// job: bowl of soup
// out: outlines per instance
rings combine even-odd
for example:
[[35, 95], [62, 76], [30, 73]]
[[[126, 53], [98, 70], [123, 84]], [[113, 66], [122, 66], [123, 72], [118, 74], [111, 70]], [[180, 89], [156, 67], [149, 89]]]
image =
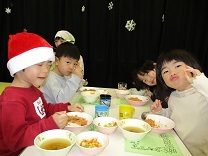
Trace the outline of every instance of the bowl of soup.
[[42, 156], [64, 156], [68, 153], [69, 153], [76, 141], [76, 136], [74, 133], [67, 130], [61, 129], [56, 129], [52, 130], [49, 130], [41, 133], [35, 137], [34, 142], [35, 147], [39, 150]]
[[139, 141], [143, 139], [151, 130], [151, 126], [146, 122], [142, 120], [138, 119], [136, 119], [130, 118], [132, 119], [127, 119], [119, 120], [118, 127], [119, 127], [121, 131], [123, 136], [128, 140], [133, 141]]

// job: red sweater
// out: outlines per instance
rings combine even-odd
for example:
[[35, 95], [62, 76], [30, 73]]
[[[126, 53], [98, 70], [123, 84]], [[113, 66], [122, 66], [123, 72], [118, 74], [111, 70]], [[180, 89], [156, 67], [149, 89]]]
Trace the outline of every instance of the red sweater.
[[44, 98], [40, 90], [33, 86], [31, 88], [7, 87], [1, 95], [0, 98], [0, 155], [5, 156], [9, 155], [14, 156], [19, 154], [24, 148], [28, 146], [33, 145], [34, 138], [40, 133], [47, 130], [59, 128], [56, 124], [51, 115], [58, 111], [62, 111], [64, 110], [68, 111], [68, 104], [48, 104]]

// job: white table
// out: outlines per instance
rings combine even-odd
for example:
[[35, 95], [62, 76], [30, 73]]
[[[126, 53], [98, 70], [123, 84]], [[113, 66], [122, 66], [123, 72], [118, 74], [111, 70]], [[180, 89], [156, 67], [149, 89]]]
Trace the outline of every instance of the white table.
[[[99, 156], [116, 156], [114, 155], [121, 156], [146, 156], [143, 154], [134, 153], [130, 152], [126, 152], [124, 146], [124, 139], [119, 128], [112, 134], [108, 135], [109, 140], [109, 144]], [[113, 117], [118, 119], [119, 113], [118, 115], [119, 110], [118, 109], [118, 105], [116, 105], [116, 100], [115, 89], [104, 88], [107, 89], [109, 91], [112, 97], [110, 110], [109, 111], [109, 116]], [[35, 146], [29, 146], [19, 155], [22, 156], [41, 156], [41, 155], [38, 150]], [[191, 156], [190, 152], [187, 149], [183, 143], [174, 131], [172, 130], [171, 132], [173, 135], [184, 156]], [[148, 107], [141, 106], [143, 107], [134, 107], [135, 109], [135, 113], [133, 117], [134, 118], [140, 118], [141, 113], [148, 110]], [[74, 146], [73, 146], [71, 150], [67, 155], [68, 156], [84, 156], [81, 152], [76, 145]], [[95, 105], [89, 105], [91, 104], [87, 105], [83, 105], [85, 106], [85, 112], [92, 115], [94, 118], [95, 110]], [[73, 102], [77, 97], [79, 93], [77, 93], [74, 97], [74, 98]], [[152, 102], [150, 101], [146, 104], [148, 105]]]

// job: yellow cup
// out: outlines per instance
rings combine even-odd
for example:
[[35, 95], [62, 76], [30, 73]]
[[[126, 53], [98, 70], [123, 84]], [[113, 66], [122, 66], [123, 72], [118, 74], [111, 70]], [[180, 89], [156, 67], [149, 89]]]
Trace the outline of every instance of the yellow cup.
[[127, 105], [120, 105], [119, 108], [119, 120], [130, 118], [132, 118], [135, 112], [135, 108], [133, 106]]

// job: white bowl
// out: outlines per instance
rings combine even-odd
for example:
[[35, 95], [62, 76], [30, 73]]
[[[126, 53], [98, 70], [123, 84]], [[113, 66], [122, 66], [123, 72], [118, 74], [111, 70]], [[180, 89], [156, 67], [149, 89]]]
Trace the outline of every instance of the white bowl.
[[122, 133], [124, 137], [128, 140], [135, 141], [139, 141], [143, 139], [151, 130], [151, 126], [147, 123], [142, 120], [136, 119], [122, 119], [124, 120], [120, 120], [118, 125], [121, 130]]
[[145, 89], [138, 90], [135, 88], [130, 88], [130, 93], [133, 95], [143, 95], [141, 96], [145, 95], [146, 91]]
[[151, 132], [159, 134], [166, 133], [173, 129], [175, 126], [174, 120], [173, 122], [171, 119], [170, 119], [166, 117], [159, 115], [152, 114], [148, 114], [146, 119], [150, 119], [154, 121], [154, 124], [152, 124], [148, 122], [150, 125], [151, 126], [152, 126]]
[[98, 98], [99, 98], [100, 94], [98, 92], [94, 91], [84, 91], [82, 92], [81, 93], [81, 94], [83, 98], [86, 103], [95, 103]]
[[117, 97], [122, 98], [124, 98], [126, 95], [130, 94], [130, 90], [122, 90], [116, 89], [116, 93]]
[[[76, 144], [84, 155], [89, 155], [94, 156], [99, 154], [104, 150], [107, 145], [108, 145], [109, 141], [108, 137], [106, 135], [99, 132], [91, 131], [87, 131], [89, 132], [84, 132], [77, 135], [77, 137]], [[97, 147], [89, 148], [81, 146], [80, 144], [83, 140], [87, 140], [89, 141], [93, 139], [97, 139], [97, 142], [101, 143], [101, 147]]]
[[110, 134], [116, 131], [116, 130], [118, 126], [118, 120], [112, 117], [98, 117], [94, 119], [93, 122], [93, 123], [96, 127], [98, 131], [104, 134]]
[[[75, 143], [76, 141], [76, 135], [74, 133], [67, 130], [59, 129], [53, 129], [55, 130], [50, 130], [43, 132], [36, 136], [36, 138], [34, 140], [34, 144], [37, 149], [38, 149], [43, 156], [65, 156], [71, 149]], [[53, 145], [54, 143], [54, 141], [57, 145], [60, 140], [56, 140], [59, 139], [65, 140], [65, 141], [70, 143], [70, 145], [65, 148], [60, 149], [56, 150], [48, 150], [41, 148], [42, 144], [47, 141], [52, 139], [57, 139], [53, 141]], [[51, 141], [48, 142], [52, 143]], [[32, 156], [32, 153], [31, 154]]]
[[[64, 129], [74, 132], [78, 132], [84, 130], [92, 123], [93, 119], [94, 118], [90, 115], [86, 113], [82, 112], [68, 112], [67, 115], [69, 116], [80, 117], [81, 120], [83, 118], [87, 120], [87, 124], [85, 125], [80, 125], [75, 123], [69, 122], [68, 123], [66, 127]], [[80, 119], [79, 121], [76, 122], [79, 123]]]
[[96, 92], [98, 92], [100, 94], [110, 94], [110, 92], [108, 90], [104, 89], [97, 89]]
[[127, 102], [132, 105], [137, 106], [142, 106], [146, 104], [149, 100], [149, 97], [144, 96], [140, 95], [127, 95], [124, 97]]
[[79, 89], [81, 92], [86, 91], [96, 91], [98, 89], [94, 87], [82, 87]]

